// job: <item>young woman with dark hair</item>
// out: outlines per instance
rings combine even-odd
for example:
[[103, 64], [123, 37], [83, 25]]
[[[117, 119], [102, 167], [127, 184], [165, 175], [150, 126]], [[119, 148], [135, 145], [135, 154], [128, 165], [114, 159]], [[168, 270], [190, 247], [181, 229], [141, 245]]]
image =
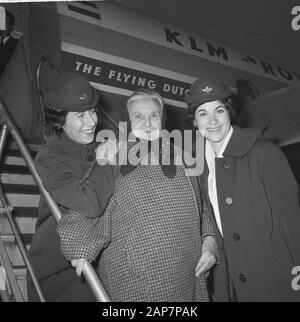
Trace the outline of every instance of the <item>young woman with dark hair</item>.
[[[39, 150], [35, 160], [36, 166], [45, 188], [47, 189], [60, 207], [64, 217], [70, 211], [77, 214], [73, 216], [75, 226], [81, 219], [101, 217], [113, 192], [115, 180], [118, 175], [118, 167], [113, 167], [109, 165], [101, 166], [96, 162], [97, 156], [96, 149], [101, 154], [101, 148], [95, 140], [95, 132], [98, 121], [97, 111], [98, 107], [99, 93], [92, 87], [84, 76], [74, 73], [63, 73], [57, 75], [50, 87], [45, 92], [45, 102], [46, 106], [45, 113], [47, 125], [53, 134], [49, 138], [43, 147]], [[56, 232], [57, 224], [44, 199], [41, 198], [36, 229], [30, 248], [30, 258], [47, 301], [95, 301], [94, 297], [87, 283], [77, 277], [74, 269], [61, 252], [59, 238]], [[28, 278], [28, 295], [29, 301], [37, 301], [38, 299], [31, 280]], [[97, 234], [96, 245], [104, 245], [109, 242], [108, 234]], [[71, 231], [70, 238], [76, 238]], [[91, 238], [94, 232], [89, 232]]]
[[217, 240], [220, 257], [220, 265], [215, 266], [214, 277], [214, 295], [216, 300], [247, 301], [300, 301], [300, 293], [292, 289], [291, 283], [293, 278], [292, 271], [294, 267], [300, 265], [300, 210], [297, 196], [298, 185], [282, 152], [276, 145], [263, 139], [262, 132], [256, 129], [246, 128], [242, 129], [233, 125], [231, 115], [233, 107], [230, 102], [231, 92], [227, 84], [217, 80], [196, 80], [186, 95], [186, 102], [188, 106], [188, 117], [206, 139], [205, 150], [206, 168], [202, 177], [214, 215], [215, 230], [219, 232]]

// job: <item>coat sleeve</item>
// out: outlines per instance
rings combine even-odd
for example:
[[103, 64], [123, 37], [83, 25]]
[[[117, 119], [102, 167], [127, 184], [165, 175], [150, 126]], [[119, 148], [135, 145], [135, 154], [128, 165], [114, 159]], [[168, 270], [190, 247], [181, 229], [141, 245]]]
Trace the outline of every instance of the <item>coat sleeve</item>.
[[111, 201], [102, 217], [89, 218], [78, 212], [73, 211], [69, 211], [63, 214], [61, 219], [58, 223], [56, 230], [60, 239], [61, 250], [66, 259], [70, 261], [74, 259], [84, 258], [91, 262], [95, 260], [104, 248], [109, 244], [111, 235], [111, 221], [110, 208], [113, 206]]
[[206, 236], [210, 236], [215, 237], [214, 235], [214, 231], [210, 218], [210, 210], [208, 206], [207, 207], [206, 199], [204, 195], [204, 192], [200, 177], [190, 177], [190, 178], [195, 194], [199, 212], [201, 215], [201, 223], [202, 239], [206, 237]]
[[288, 246], [296, 265], [300, 265], [300, 210], [298, 196], [298, 185], [288, 163], [286, 158], [281, 150], [275, 145], [269, 142], [264, 142], [263, 150], [263, 159], [262, 176], [267, 197], [273, 214], [276, 218], [279, 226], [278, 228], [282, 237]]
[[205, 198], [203, 198], [202, 217], [202, 238], [204, 238], [207, 236], [211, 236], [215, 237], [213, 227], [210, 220], [209, 209], [209, 208], [206, 203]]
[[96, 260], [103, 249], [107, 247], [111, 239], [111, 217], [115, 204], [114, 197], [112, 197], [103, 215], [99, 217], [91, 218], [85, 216], [78, 212], [72, 211], [68, 211], [62, 215], [62, 219], [58, 222], [56, 230], [59, 236], [61, 250], [66, 259], [70, 261], [76, 259], [84, 258], [91, 262]]
[[96, 161], [92, 164], [90, 169], [83, 175], [79, 173], [74, 173], [68, 163], [64, 159], [54, 156], [49, 157], [37, 158], [36, 163], [37, 169], [40, 175], [45, 188], [52, 196], [57, 203], [65, 208], [73, 210], [83, 214], [88, 217], [95, 217], [101, 215], [104, 211], [112, 194], [117, 174], [115, 167], [110, 165], [100, 166]]

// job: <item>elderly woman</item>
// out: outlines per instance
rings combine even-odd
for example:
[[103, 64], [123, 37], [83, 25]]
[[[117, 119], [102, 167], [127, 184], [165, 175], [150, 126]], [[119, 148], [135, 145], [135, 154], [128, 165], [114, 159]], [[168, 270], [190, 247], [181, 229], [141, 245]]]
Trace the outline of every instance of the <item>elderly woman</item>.
[[[99, 217], [103, 212], [112, 194], [117, 173], [117, 168], [109, 166], [100, 167], [95, 161], [96, 155], [95, 151], [97, 144], [94, 139], [98, 118], [98, 105], [99, 93], [91, 87], [87, 79], [83, 75], [72, 73], [63, 73], [57, 75], [45, 94], [45, 114], [48, 127], [54, 132], [37, 154], [35, 162], [38, 171], [44, 185], [61, 208], [62, 212], [77, 211], [81, 219]], [[87, 284], [81, 280], [77, 278], [75, 271], [62, 254], [60, 248], [59, 237], [56, 232], [56, 222], [43, 198], [41, 198], [37, 223], [30, 250], [30, 258], [47, 301], [93, 301], [94, 297]], [[28, 295], [29, 301], [37, 301], [37, 296], [31, 280], [28, 279]], [[104, 245], [108, 240], [103, 233], [101, 238], [97, 240], [98, 245]]]
[[[262, 138], [261, 131], [254, 129], [241, 129], [232, 125], [233, 107], [233, 101], [229, 87], [218, 80], [208, 81], [196, 80], [186, 95], [186, 101], [188, 105], [188, 118], [198, 129], [206, 139], [205, 154], [207, 167], [204, 173], [208, 194], [214, 213], [215, 224], [220, 234], [220, 247], [224, 252], [221, 257], [221, 265], [216, 266], [215, 275], [215, 293], [216, 299], [223, 299], [221, 289], [224, 282], [223, 278], [227, 278], [228, 282], [227, 288], [231, 301], [300, 301], [300, 292], [293, 290], [291, 285], [293, 277], [292, 273], [293, 267], [300, 265], [300, 211], [297, 196], [298, 187], [287, 162], [283, 154], [278, 147]], [[226, 267], [226, 257], [228, 272]]]
[[[187, 177], [183, 166], [176, 165], [174, 161], [169, 165], [162, 165], [164, 149], [160, 146], [159, 136], [164, 124], [164, 106], [162, 98], [157, 92], [144, 90], [132, 93], [127, 102], [127, 106], [132, 132], [139, 144], [151, 142], [158, 145], [158, 150], [154, 149], [140, 157], [142, 161], [136, 165], [128, 164], [121, 167], [121, 176], [117, 181], [114, 193], [106, 210], [104, 216], [111, 218], [111, 240], [108, 246], [101, 252], [98, 264], [98, 273], [108, 293], [113, 301], [209, 301], [204, 273], [215, 263], [215, 254], [216, 250], [211, 227], [207, 215], [207, 209], [201, 198], [201, 191], [194, 178]], [[76, 267], [81, 260], [73, 259], [83, 257], [76, 243], [72, 243], [65, 237], [68, 233], [68, 220], [65, 216], [58, 228], [61, 239], [62, 250], [65, 255]], [[77, 254], [70, 256], [72, 249], [77, 249]], [[87, 260], [95, 260], [91, 255]], [[130, 147], [135, 145], [131, 142]]]

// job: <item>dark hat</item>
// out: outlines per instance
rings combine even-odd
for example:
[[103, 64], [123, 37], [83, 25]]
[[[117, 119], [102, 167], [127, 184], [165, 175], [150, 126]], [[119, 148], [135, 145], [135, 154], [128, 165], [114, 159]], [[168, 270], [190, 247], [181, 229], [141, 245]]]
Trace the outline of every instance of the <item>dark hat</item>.
[[81, 74], [75, 73], [61, 73], [56, 75], [49, 87], [45, 89], [45, 94], [44, 99], [45, 103], [56, 109], [63, 111], [74, 112], [83, 112], [89, 110], [93, 108], [97, 105], [99, 98], [99, 94], [90, 84], [87, 78]]
[[186, 93], [185, 98], [185, 102], [188, 104], [194, 104], [201, 105], [205, 103], [210, 102], [228, 97], [232, 95], [229, 86], [221, 81], [217, 80], [204, 80], [198, 79], [191, 85], [190, 90]]

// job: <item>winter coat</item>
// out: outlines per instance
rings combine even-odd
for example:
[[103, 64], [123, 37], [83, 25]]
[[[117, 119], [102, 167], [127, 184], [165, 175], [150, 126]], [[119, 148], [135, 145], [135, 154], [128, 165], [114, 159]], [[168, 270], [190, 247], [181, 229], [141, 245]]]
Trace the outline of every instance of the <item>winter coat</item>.
[[[223, 233], [223, 239], [218, 237], [220, 253], [224, 247], [228, 262], [228, 272], [234, 286], [238, 301], [300, 301], [300, 292], [293, 290], [291, 285], [293, 277], [292, 272], [293, 267], [300, 265], [300, 210], [297, 196], [298, 190], [297, 184], [284, 155], [276, 145], [261, 138], [261, 132], [257, 130], [234, 128], [232, 136], [225, 150], [222, 158], [216, 158], [216, 178], [218, 199]], [[215, 291], [218, 299], [218, 292], [225, 294], [223, 286], [228, 284], [224, 280], [226, 273], [225, 261], [221, 260], [222, 264], [215, 267]], [[207, 180], [208, 172], [205, 176]]]
[[[114, 193], [104, 214], [100, 220], [99, 228], [107, 232], [105, 223], [111, 222], [110, 242], [101, 253], [98, 260], [98, 273], [101, 280], [112, 301], [190, 301], [208, 301], [206, 281], [203, 274], [199, 277], [195, 277], [195, 268], [201, 256], [202, 239], [206, 236], [213, 235], [212, 227], [208, 218], [207, 209], [201, 198], [201, 191], [196, 179], [187, 177], [183, 166], [177, 166], [175, 176], [170, 179], [159, 165], [139, 165], [126, 174], [120, 177], [117, 182]], [[71, 214], [63, 217], [58, 227], [63, 252], [68, 259], [82, 258], [81, 246], [69, 237], [75, 234], [69, 230], [76, 230], [80, 241], [85, 231], [86, 239], [85, 245], [89, 244], [90, 256], [83, 250], [86, 259], [93, 260], [96, 253], [92, 250], [96, 248], [89, 236], [95, 235], [91, 226], [86, 225], [83, 233], [82, 224], [76, 225], [76, 221], [80, 220], [80, 214]]]
[[[95, 149], [98, 144], [82, 145], [70, 139], [64, 133], [60, 136], [52, 136], [39, 151], [35, 161], [38, 172], [46, 189], [58, 204], [64, 214], [67, 210], [78, 211], [88, 217], [99, 217], [105, 209], [112, 194], [117, 173], [111, 166], [99, 166], [95, 161]], [[39, 207], [39, 214], [29, 254], [35, 272], [40, 282], [47, 301], [94, 301], [94, 298], [86, 282], [76, 276], [74, 269], [61, 253], [59, 237], [56, 232], [56, 221], [42, 196]], [[28, 282], [28, 295], [29, 301], [37, 301], [37, 296], [29, 277]], [[99, 243], [107, 242], [100, 239]]]

